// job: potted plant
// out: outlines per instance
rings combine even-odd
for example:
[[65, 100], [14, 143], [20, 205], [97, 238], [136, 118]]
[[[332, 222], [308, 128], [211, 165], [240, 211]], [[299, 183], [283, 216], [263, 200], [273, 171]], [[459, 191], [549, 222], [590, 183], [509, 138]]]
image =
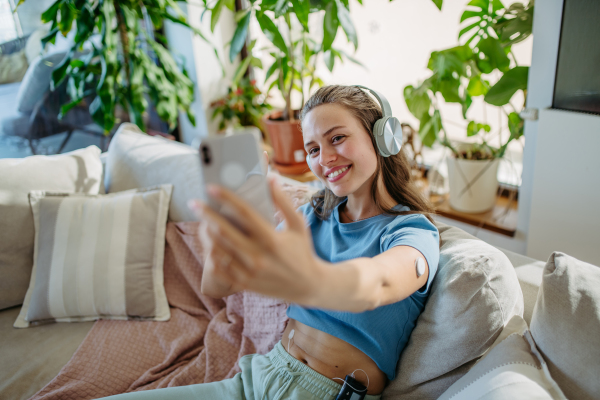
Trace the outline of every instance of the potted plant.
[[[448, 160], [450, 191], [450, 205], [459, 211], [476, 213], [488, 210], [494, 206], [498, 186], [497, 175], [499, 160], [504, 156], [509, 143], [523, 135], [523, 121], [518, 113], [522, 107], [516, 107], [509, 103], [514, 94], [521, 89], [526, 96], [528, 66], [519, 66], [511, 47], [531, 35], [534, 1], [526, 5], [515, 3], [506, 9], [499, 0], [471, 0], [460, 20], [466, 26], [459, 32], [459, 39], [466, 40], [463, 45], [431, 53], [428, 65], [433, 74], [416, 87], [410, 85], [404, 88], [404, 97], [409, 110], [420, 122], [419, 135], [423, 144], [430, 147], [437, 141], [451, 150], [452, 156]], [[474, 99], [480, 95], [487, 104], [499, 107], [505, 117], [511, 135], [499, 146], [493, 146], [489, 140], [492, 127], [484, 121], [469, 120], [466, 115]], [[438, 104], [442, 101], [461, 104], [463, 118], [468, 121], [466, 131], [469, 143], [456, 144], [448, 140]], [[501, 77], [491, 85], [492, 73]]]
[[[322, 81], [315, 75], [316, 66], [322, 59], [330, 70], [333, 70], [336, 59], [342, 61], [346, 59], [356, 61], [341, 50], [333, 48], [332, 44], [340, 27], [346, 34], [348, 41], [358, 46], [356, 31], [349, 15], [349, 0], [325, 0], [321, 2], [312, 2], [308, 0], [264, 0], [260, 2], [250, 1], [247, 9], [237, 11], [236, 16], [237, 25], [231, 43], [229, 56], [232, 63], [246, 42], [251, 19], [255, 19], [273, 46], [268, 49], [273, 61], [267, 69], [265, 85], [269, 87], [269, 91], [274, 88], [280, 92], [285, 102], [285, 109], [275, 111], [265, 116], [263, 121], [273, 148], [275, 165], [288, 172], [301, 172], [307, 169], [301, 131], [291, 99], [292, 90], [298, 90], [302, 95], [302, 101], [313, 87], [323, 85]], [[211, 13], [211, 27], [213, 30], [224, 6], [233, 9], [233, 1], [219, 0], [211, 6], [204, 0], [205, 6]], [[323, 33], [318, 37], [309, 30], [309, 17], [319, 12], [323, 14]], [[261, 61], [251, 56], [243, 60], [238, 71], [246, 71], [250, 66], [263, 68]]]
[[[94, 121], [103, 128], [106, 134], [112, 130], [116, 121], [115, 111], [119, 106], [131, 121], [145, 131], [144, 116], [147, 111], [149, 99], [160, 118], [174, 128], [180, 111], [186, 112], [191, 122], [195, 125], [195, 119], [190, 107], [193, 100], [194, 86], [183, 66], [176, 63], [167, 49], [165, 38], [151, 30], [147, 30], [140, 21], [145, 20], [150, 22], [154, 29], [160, 29], [164, 21], [168, 20], [185, 26], [202, 36], [201, 32], [190, 26], [175, 0], [167, 0], [160, 2], [148, 0], [130, 1], [108, 0], [91, 1], [79, 0], [56, 0], [42, 15], [42, 22], [52, 22], [50, 33], [42, 39], [42, 45], [54, 41], [57, 35], [67, 35], [71, 30], [75, 30], [74, 42], [66, 56], [52, 73], [52, 86], [56, 87], [66, 79], [70, 102], [61, 106], [61, 115], [87, 98], [92, 99], [88, 109]], [[85, 44], [91, 51], [82, 51]]]
[[224, 132], [231, 131], [250, 126], [263, 130], [262, 119], [265, 114], [273, 108], [266, 102], [266, 98], [256, 85], [256, 80], [245, 77], [238, 82], [234, 82], [228, 90], [228, 94], [225, 96], [212, 102], [210, 105], [213, 110], [212, 119], [220, 118], [218, 127], [219, 131]]

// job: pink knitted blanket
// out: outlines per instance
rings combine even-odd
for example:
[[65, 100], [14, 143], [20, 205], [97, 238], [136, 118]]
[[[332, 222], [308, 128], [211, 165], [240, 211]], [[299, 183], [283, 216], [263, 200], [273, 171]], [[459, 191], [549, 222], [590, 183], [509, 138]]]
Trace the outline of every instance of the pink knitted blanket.
[[268, 352], [280, 339], [287, 320], [285, 312], [287, 306], [283, 301], [249, 293], [239, 293], [222, 300], [217, 300], [201, 294], [200, 287], [202, 272], [202, 252], [197, 236], [198, 224], [193, 222], [169, 223], [167, 229], [164, 268], [164, 283], [171, 310], [171, 319], [167, 322], [98, 320], [69, 362], [54, 379], [31, 399], [91, 399], [126, 392], [210, 382], [232, 377], [239, 371], [237, 360], [247, 354]]

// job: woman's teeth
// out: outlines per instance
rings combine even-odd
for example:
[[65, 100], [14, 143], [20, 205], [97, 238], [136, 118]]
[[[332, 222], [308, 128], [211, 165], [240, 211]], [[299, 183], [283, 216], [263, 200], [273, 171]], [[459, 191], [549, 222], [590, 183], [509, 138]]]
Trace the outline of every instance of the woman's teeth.
[[346, 171], [349, 167], [348, 166], [341, 169], [337, 170], [334, 172], [328, 175], [328, 179], [329, 177], [330, 179], [335, 177]]

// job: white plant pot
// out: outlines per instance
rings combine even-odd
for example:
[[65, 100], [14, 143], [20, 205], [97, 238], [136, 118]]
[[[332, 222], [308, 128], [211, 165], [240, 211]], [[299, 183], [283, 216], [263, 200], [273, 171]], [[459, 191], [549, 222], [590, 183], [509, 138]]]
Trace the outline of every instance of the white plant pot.
[[498, 174], [499, 159], [489, 160], [468, 160], [449, 157], [447, 160], [449, 184], [449, 198], [450, 206], [459, 211], [469, 213], [479, 213], [487, 211], [495, 206], [498, 186], [497, 172]]

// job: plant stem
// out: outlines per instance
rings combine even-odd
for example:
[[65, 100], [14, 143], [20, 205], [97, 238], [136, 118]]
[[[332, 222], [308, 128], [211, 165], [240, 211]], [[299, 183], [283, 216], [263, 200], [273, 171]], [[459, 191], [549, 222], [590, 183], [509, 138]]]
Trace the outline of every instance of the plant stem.
[[291, 90], [292, 92], [295, 77], [294, 60], [294, 46], [292, 36], [292, 29], [290, 17], [289, 13], [285, 13], [285, 20], [288, 26], [290, 43], [289, 49], [290, 67], [290, 85], [288, 90], [287, 88], [287, 93], [284, 94], [286, 102], [286, 106], [288, 117], [290, 121], [295, 121], [294, 115], [291, 104]]
[[[125, 81], [125, 86], [129, 86], [130, 73], [130, 69], [129, 40], [127, 34], [127, 28], [126, 23], [124, 19], [124, 14], [122, 10], [118, 0], [116, 0], [112, 3], [114, 4], [117, 21], [117, 25], [119, 33], [123, 55], [126, 74]], [[107, 29], [111, 29], [108, 26]], [[107, 25], [109, 22], [107, 20]]]

